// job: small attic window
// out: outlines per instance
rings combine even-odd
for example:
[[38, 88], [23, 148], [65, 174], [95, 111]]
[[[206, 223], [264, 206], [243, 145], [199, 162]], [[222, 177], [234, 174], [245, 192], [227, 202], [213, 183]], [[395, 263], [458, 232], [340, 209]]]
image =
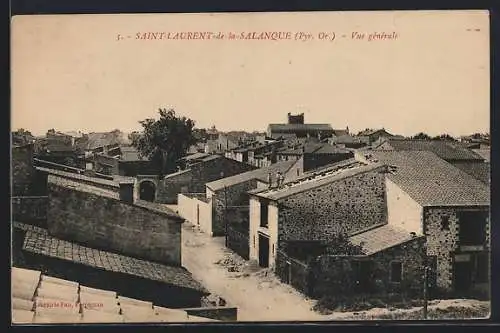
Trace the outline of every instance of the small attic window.
[[450, 230], [450, 225], [449, 216], [441, 216], [441, 231], [445, 231]]

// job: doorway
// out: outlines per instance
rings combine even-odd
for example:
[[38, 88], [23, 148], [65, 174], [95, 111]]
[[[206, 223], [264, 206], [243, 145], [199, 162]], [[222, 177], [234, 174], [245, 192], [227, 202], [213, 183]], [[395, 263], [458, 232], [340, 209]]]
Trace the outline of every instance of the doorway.
[[469, 291], [471, 287], [472, 281], [472, 266], [470, 261], [466, 261], [462, 262], [454, 262], [454, 287], [456, 292], [461, 293]]
[[140, 199], [143, 200], [147, 201], [154, 202], [156, 189], [154, 183], [150, 181], [144, 181], [140, 183]]
[[264, 267], [268, 267], [269, 265], [269, 237], [259, 234], [259, 266]]

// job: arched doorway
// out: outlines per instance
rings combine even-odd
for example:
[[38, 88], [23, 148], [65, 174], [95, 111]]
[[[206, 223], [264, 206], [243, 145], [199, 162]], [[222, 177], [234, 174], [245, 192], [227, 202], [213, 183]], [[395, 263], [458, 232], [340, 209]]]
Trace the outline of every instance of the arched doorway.
[[140, 183], [140, 199], [143, 200], [153, 202], [155, 199], [156, 187], [154, 183], [150, 181], [144, 181]]

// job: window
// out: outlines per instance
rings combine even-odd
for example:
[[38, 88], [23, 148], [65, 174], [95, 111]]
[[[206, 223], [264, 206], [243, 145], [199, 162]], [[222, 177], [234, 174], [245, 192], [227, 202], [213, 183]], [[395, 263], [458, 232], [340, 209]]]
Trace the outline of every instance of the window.
[[459, 213], [459, 237], [461, 245], [470, 245], [475, 246], [484, 244], [486, 238], [486, 234], [485, 230], [487, 223], [487, 217], [488, 213], [480, 211], [464, 211]]
[[399, 261], [393, 261], [392, 263], [391, 261], [390, 274], [390, 278], [391, 282], [393, 282], [398, 283], [402, 281], [402, 263]]
[[441, 231], [450, 230], [450, 225], [449, 216], [441, 216]]
[[268, 225], [268, 203], [264, 201], [261, 201], [260, 204], [260, 226], [263, 227], [267, 227]]

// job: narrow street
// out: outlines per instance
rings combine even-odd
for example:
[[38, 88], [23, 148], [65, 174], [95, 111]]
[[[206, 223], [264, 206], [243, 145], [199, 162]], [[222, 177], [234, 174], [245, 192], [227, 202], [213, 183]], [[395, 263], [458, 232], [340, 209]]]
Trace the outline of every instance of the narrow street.
[[309, 300], [289, 286], [280, 282], [277, 278], [266, 270], [251, 264], [224, 247], [224, 237], [212, 237], [196, 230], [193, 225], [185, 222], [182, 233], [182, 256], [183, 266], [191, 272], [194, 278], [201, 282], [208, 290], [226, 300], [228, 305], [238, 307], [238, 321], [271, 321], [294, 320], [323, 320], [326, 318], [310, 310], [315, 301]]
[[[225, 300], [228, 306], [236, 306], [238, 310], [238, 321], [320, 321], [367, 320], [380, 319], [384, 320], [411, 319], [421, 319], [422, 307], [416, 307], [405, 309], [383, 308], [374, 308], [367, 310], [352, 312], [334, 312], [324, 315], [315, 312], [311, 309], [316, 301], [308, 299], [290, 286], [281, 282], [270, 272], [240, 257], [224, 246], [225, 237], [212, 237], [199, 231], [190, 222], [185, 222], [182, 231], [182, 265], [191, 272], [194, 278], [203, 284], [209, 291]], [[460, 300], [433, 300], [428, 304], [432, 319], [481, 318], [485, 317], [474, 313], [487, 313], [489, 308], [489, 302], [483, 301], [458, 299]]]

